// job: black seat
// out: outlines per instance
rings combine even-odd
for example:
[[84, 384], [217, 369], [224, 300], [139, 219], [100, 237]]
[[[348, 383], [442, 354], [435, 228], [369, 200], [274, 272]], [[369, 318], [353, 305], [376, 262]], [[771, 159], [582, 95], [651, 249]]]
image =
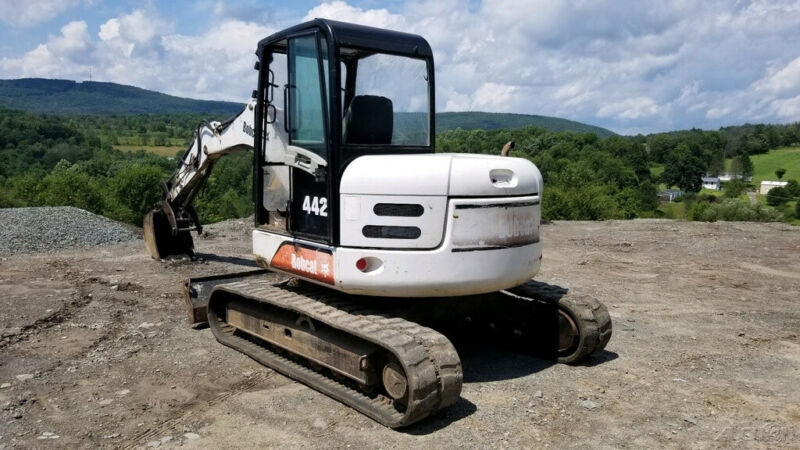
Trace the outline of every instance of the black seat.
[[391, 144], [393, 131], [393, 105], [391, 100], [385, 97], [369, 95], [360, 95], [353, 98], [345, 113], [343, 121], [343, 138], [345, 144], [386, 145]]

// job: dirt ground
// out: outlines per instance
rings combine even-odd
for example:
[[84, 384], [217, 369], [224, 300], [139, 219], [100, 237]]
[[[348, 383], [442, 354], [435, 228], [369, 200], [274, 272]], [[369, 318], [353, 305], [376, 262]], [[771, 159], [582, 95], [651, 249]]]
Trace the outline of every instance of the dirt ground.
[[583, 447], [684, 448], [800, 446], [800, 228], [780, 224], [706, 223], [640, 220], [597, 222], [559, 222], [544, 226], [545, 255], [539, 279], [597, 297], [607, 305], [614, 321], [614, 334], [606, 350], [579, 367], [565, 366], [491, 347], [459, 347], [466, 377], [460, 402], [445, 412], [407, 429], [392, 431], [331, 399], [278, 374], [215, 342], [210, 331], [187, 327], [180, 283], [187, 277], [230, 272], [251, 264], [249, 222], [232, 221], [210, 227], [210, 236], [195, 241], [203, 261], [151, 261], [141, 242], [48, 254], [13, 255], [0, 258], [0, 449], [37, 447], [169, 447], [210, 448], [297, 447], [302, 448]]

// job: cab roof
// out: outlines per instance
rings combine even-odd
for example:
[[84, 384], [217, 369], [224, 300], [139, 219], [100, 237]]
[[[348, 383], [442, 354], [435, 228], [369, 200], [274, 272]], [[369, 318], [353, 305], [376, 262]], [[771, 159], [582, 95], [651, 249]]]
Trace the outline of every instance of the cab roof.
[[273, 34], [259, 41], [256, 53], [260, 59], [265, 48], [271, 45], [285, 52], [285, 39], [293, 35], [300, 34], [304, 32], [318, 30], [324, 33], [329, 41], [336, 43], [340, 47], [349, 47], [410, 56], [419, 58], [426, 57], [432, 57], [432, 51], [430, 46], [424, 38], [418, 35], [324, 19], [317, 18], [313, 20], [296, 25]]

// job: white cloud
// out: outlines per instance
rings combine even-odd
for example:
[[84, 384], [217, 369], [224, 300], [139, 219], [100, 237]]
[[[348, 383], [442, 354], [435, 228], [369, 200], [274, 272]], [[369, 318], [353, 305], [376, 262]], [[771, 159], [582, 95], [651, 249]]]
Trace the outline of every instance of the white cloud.
[[657, 114], [660, 109], [654, 100], [648, 97], [636, 97], [626, 99], [618, 102], [607, 104], [600, 107], [597, 113], [597, 117], [615, 117], [623, 119], [634, 119], [651, 116]]
[[301, 21], [306, 21], [318, 18], [328, 18], [365, 25], [381, 28], [398, 29], [402, 29], [406, 27], [405, 18], [401, 15], [389, 13], [387, 9], [377, 9], [365, 10], [348, 5], [345, 1], [339, 0], [327, 3], [323, 3], [311, 9]]
[[477, 6], [466, 0], [408, 0], [395, 9], [358, 7], [341, 0], [320, 3], [298, 19], [262, 20], [277, 13], [253, 0], [208, 2], [215, 25], [191, 35], [173, 33], [173, 24], [149, 7], [108, 19], [99, 29], [88, 30], [84, 22], [73, 22], [25, 54], [0, 60], [0, 76], [45, 76], [83, 79], [91, 66], [97, 79], [127, 83], [189, 97], [244, 100], [255, 84], [255, 73], [251, 70], [257, 41], [277, 30], [258, 24], [297, 22], [322, 17], [421, 34], [431, 43], [436, 61], [438, 110], [479, 110], [554, 115], [601, 125], [620, 131], [653, 131], [694, 127], [712, 128], [751, 121], [800, 121], [800, 2], [793, 0], [712, 0], [704, 2], [646, 0], [638, 1], [553, 2], [548, 0], [485, 0]]
[[16, 27], [25, 27], [48, 21], [63, 12], [80, 4], [81, 0], [0, 0], [0, 21]]
[[84, 21], [75, 21], [69, 23], [61, 28], [61, 34], [56, 36], [49, 36], [47, 42], [26, 53], [22, 57], [14, 59], [4, 58], [0, 61], [0, 69], [3, 73], [15, 76], [61, 77], [63, 73], [74, 74], [79, 71], [90, 59], [91, 43], [87, 25]]
[[129, 84], [178, 96], [239, 101], [245, 101], [256, 84], [256, 76], [252, 69], [255, 58], [254, 51], [258, 41], [276, 30], [251, 23], [234, 20], [223, 20], [200, 35], [190, 36], [172, 33], [173, 25], [152, 9], [134, 11], [106, 20], [96, 32], [96, 39], [92, 39], [85, 22], [72, 22], [63, 27], [60, 35], [48, 37], [47, 41], [18, 58], [4, 58], [0, 60], [0, 72], [3, 78], [22, 77], [45, 77], [84, 80], [91, 69], [94, 80]]
[[797, 57], [783, 67], [767, 75], [753, 85], [757, 91], [776, 94], [786, 92], [795, 92], [800, 91], [800, 57]]

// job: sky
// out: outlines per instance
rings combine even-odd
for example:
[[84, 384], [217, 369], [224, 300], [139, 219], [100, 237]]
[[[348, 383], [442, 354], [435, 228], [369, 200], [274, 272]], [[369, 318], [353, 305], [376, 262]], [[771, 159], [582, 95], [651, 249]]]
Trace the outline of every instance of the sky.
[[243, 0], [0, 0], [0, 79], [31, 77], [89, 80], [128, 84], [184, 97], [245, 102], [256, 85], [254, 50], [258, 41], [276, 31], [318, 16], [419, 34], [426, 38], [433, 48], [436, 68], [436, 111], [479, 111], [525, 113], [561, 117], [604, 127], [625, 135], [693, 128], [711, 129], [745, 123], [784, 123], [800, 121], [800, 0], [657, 1], [643, 0], [439, 0], [435, 1], [399, 0], [271, 1]]

